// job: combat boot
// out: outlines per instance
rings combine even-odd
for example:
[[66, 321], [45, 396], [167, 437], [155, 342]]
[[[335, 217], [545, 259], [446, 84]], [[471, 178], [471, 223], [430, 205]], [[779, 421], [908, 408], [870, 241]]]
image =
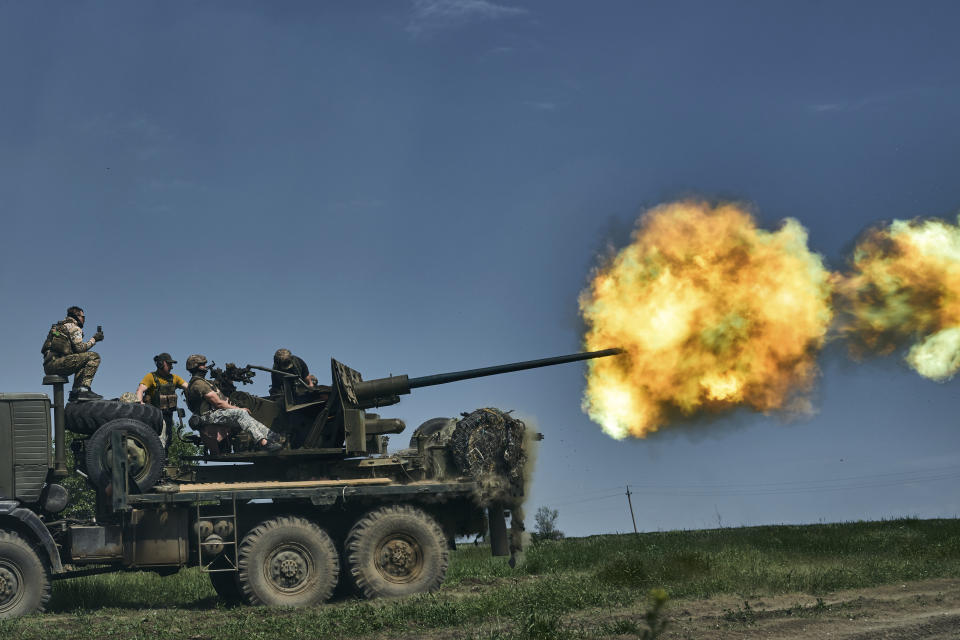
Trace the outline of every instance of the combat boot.
[[102, 399], [102, 396], [93, 392], [89, 387], [81, 386], [72, 390], [69, 396], [69, 401], [72, 402], [77, 401], [81, 402], [86, 401], [98, 400]]
[[269, 441], [265, 443], [257, 445], [257, 450], [271, 453], [279, 451], [283, 448], [282, 444], [275, 442], [271, 442]]

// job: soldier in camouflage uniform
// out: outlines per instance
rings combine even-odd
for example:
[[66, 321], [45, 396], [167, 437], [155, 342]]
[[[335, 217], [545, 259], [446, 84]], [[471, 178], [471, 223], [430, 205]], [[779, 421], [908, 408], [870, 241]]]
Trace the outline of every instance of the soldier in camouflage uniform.
[[[197, 428], [205, 445], [213, 455], [219, 454], [220, 442], [229, 436], [229, 428], [239, 427], [252, 435], [261, 450], [274, 451], [281, 449], [280, 436], [252, 417], [249, 409], [233, 406], [214, 384], [205, 379], [207, 372], [207, 358], [197, 353], [188, 357], [185, 368], [192, 374], [186, 394], [188, 407], [198, 420]], [[192, 418], [191, 427], [195, 426]]]
[[73, 389], [68, 400], [95, 400], [103, 398], [90, 389], [92, 381], [101, 361], [99, 354], [90, 350], [95, 343], [104, 340], [104, 335], [99, 328], [90, 340], [85, 341], [82, 330], [85, 320], [84, 310], [74, 305], [67, 309], [67, 319], [54, 324], [51, 328], [42, 348], [44, 373], [50, 375], [74, 375]]

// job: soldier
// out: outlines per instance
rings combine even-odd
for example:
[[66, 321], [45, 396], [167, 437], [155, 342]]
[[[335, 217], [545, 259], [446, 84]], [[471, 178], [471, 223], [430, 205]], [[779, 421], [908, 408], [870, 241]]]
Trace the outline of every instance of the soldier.
[[172, 367], [176, 362], [169, 353], [164, 352], [154, 357], [156, 371], [147, 373], [137, 388], [136, 395], [137, 401], [143, 403], [146, 394], [148, 403], [158, 407], [163, 412], [164, 426], [161, 438], [168, 449], [173, 437], [174, 425], [173, 416], [177, 408], [176, 388], [180, 388], [186, 391], [188, 387], [187, 383], [179, 376], [171, 373]]
[[277, 451], [282, 447], [279, 443], [280, 436], [252, 417], [249, 409], [233, 406], [213, 383], [205, 379], [208, 370], [206, 357], [200, 354], [193, 354], [186, 360], [186, 368], [192, 375], [186, 394], [188, 407], [194, 415], [198, 417], [199, 423], [197, 428], [205, 445], [214, 455], [219, 455], [219, 442], [228, 436], [229, 428], [236, 426], [250, 433], [257, 442], [259, 448], [268, 451]]
[[84, 400], [100, 400], [102, 396], [93, 392], [90, 388], [92, 381], [101, 361], [100, 355], [90, 350], [96, 342], [104, 340], [104, 335], [100, 327], [90, 340], [85, 342], [82, 329], [85, 321], [85, 313], [80, 307], [72, 306], [67, 309], [67, 318], [52, 326], [42, 347], [44, 373], [50, 375], [74, 375], [73, 389], [69, 396], [69, 401]]
[[[273, 368], [277, 370], [282, 371], [296, 375], [302, 383], [308, 387], [315, 387], [316, 377], [311, 375], [307, 366], [304, 360], [292, 354], [290, 350], [282, 348], [275, 351], [274, 358]], [[270, 395], [278, 395], [283, 393], [283, 388], [282, 381], [284, 377], [275, 373], [271, 373], [271, 385], [269, 389]]]

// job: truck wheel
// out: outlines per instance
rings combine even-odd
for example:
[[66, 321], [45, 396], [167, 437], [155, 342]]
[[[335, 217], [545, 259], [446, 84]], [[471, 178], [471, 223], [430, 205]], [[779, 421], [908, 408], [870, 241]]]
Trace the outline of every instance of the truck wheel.
[[145, 424], [136, 420], [122, 418], [108, 422], [100, 427], [86, 443], [86, 471], [91, 482], [100, 489], [104, 489], [111, 484], [112, 472], [112, 454], [111, 435], [116, 431], [127, 431], [127, 450], [128, 470], [142, 493], [154, 486], [161, 476], [166, 459], [164, 449], [159, 437], [152, 429]]
[[234, 605], [242, 603], [242, 593], [237, 580], [237, 573], [233, 571], [215, 571], [209, 573], [209, 578], [214, 589], [220, 598], [225, 604]]
[[65, 428], [73, 432], [89, 435], [93, 434], [99, 427], [111, 421], [122, 418], [133, 419], [145, 424], [159, 434], [163, 424], [163, 418], [160, 409], [152, 405], [136, 403], [128, 403], [110, 400], [98, 400], [100, 401], [70, 402], [65, 407]]
[[338, 581], [340, 566], [337, 551], [329, 535], [317, 525], [300, 517], [285, 516], [263, 522], [253, 529], [243, 538], [239, 551], [237, 580], [245, 603], [256, 605], [301, 607], [319, 604], [329, 599]]
[[449, 561], [449, 553], [443, 531], [436, 520], [420, 509], [407, 505], [390, 505], [370, 512], [357, 522], [348, 534], [345, 549], [349, 574], [357, 590], [367, 598], [382, 597], [399, 597], [437, 589], [443, 581]]
[[46, 565], [31, 545], [17, 534], [0, 530], [0, 619], [16, 617], [42, 611], [50, 597], [50, 581], [49, 572]]

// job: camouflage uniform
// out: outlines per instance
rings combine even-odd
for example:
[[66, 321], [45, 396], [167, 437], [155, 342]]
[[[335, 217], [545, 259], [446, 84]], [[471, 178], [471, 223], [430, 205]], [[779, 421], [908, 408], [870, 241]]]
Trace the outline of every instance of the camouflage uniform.
[[72, 317], [68, 317], [59, 324], [61, 328], [67, 335], [72, 353], [59, 355], [53, 351], [47, 351], [44, 355], [44, 373], [50, 375], [68, 375], [75, 374], [73, 388], [85, 387], [89, 388], [101, 361], [100, 355], [90, 350], [96, 342], [93, 338], [84, 342], [83, 331]]
[[247, 411], [238, 408], [226, 409], [216, 409], [205, 396], [213, 390], [223, 401], [228, 400], [217, 387], [201, 375], [195, 375], [190, 380], [187, 393], [188, 408], [198, 417], [200, 422], [198, 430], [208, 449], [215, 453], [219, 450], [218, 442], [224, 438], [231, 427], [237, 426], [251, 434], [257, 443], [264, 439], [272, 443], [280, 441], [280, 436], [252, 417]]
[[279, 435], [255, 419], [246, 411], [242, 409], [219, 409], [210, 412], [201, 418], [203, 424], [232, 426], [237, 425], [242, 429], [250, 433], [257, 442], [264, 439], [273, 442], [279, 441]]

